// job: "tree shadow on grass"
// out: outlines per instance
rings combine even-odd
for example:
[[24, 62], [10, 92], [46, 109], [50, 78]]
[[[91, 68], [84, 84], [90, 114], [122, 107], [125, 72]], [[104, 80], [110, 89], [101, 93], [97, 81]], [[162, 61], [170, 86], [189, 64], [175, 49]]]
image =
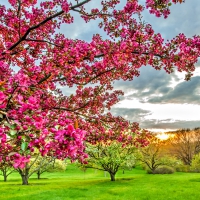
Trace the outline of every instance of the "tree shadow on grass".
[[47, 183], [30, 183], [27, 185], [23, 185], [20, 183], [16, 184], [18, 183], [14, 184], [8, 184], [11, 186], [34, 186], [43, 185], [47, 185]]
[[200, 178], [197, 178], [193, 179], [188, 180], [191, 182], [200, 182]]
[[116, 180], [121, 181], [130, 181], [136, 179], [134, 178], [119, 178]]

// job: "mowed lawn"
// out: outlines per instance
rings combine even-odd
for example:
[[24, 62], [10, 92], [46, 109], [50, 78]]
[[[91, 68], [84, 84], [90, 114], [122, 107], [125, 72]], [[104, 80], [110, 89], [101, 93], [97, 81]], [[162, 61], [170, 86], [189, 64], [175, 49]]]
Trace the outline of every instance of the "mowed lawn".
[[74, 200], [146, 200], [165, 200], [169, 199], [174, 200], [200, 200], [200, 174], [196, 173], [178, 173], [167, 175], [148, 175], [145, 171], [138, 169], [134, 169], [131, 171], [125, 171], [124, 175], [121, 170], [117, 175], [115, 182], [110, 182], [108, 174], [105, 176], [104, 172], [91, 169], [88, 169], [85, 173], [71, 164], [65, 172], [61, 173], [50, 173], [42, 174], [42, 179], [38, 180], [33, 176], [29, 181], [30, 185], [26, 186], [21, 185], [21, 181], [19, 175], [16, 173], [8, 177], [8, 182], [4, 183], [1, 178], [0, 185], [0, 200]]

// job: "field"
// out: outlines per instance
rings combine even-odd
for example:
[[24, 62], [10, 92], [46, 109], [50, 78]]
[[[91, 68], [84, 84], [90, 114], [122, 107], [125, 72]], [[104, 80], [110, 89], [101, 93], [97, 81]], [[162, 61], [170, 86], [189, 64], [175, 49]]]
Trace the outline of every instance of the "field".
[[72, 164], [65, 172], [59, 173], [50, 173], [42, 174], [42, 179], [38, 180], [34, 177], [30, 178], [28, 186], [22, 186], [19, 175], [16, 173], [8, 177], [8, 182], [4, 183], [1, 178], [0, 185], [0, 200], [77, 200], [150, 200], [200, 200], [200, 174], [196, 173], [178, 173], [167, 175], [152, 175], [146, 174], [146, 172], [140, 169], [134, 169], [130, 171], [125, 171], [124, 175], [121, 170], [117, 175], [115, 183], [109, 180], [109, 175], [101, 171], [97, 171], [89, 168], [86, 172], [77, 169]]

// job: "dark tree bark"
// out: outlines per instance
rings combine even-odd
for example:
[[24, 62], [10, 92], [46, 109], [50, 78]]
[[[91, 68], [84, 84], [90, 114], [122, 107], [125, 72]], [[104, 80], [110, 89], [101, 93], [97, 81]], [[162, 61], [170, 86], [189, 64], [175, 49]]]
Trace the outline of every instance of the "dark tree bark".
[[111, 181], [115, 181], [115, 173], [109, 172], [111, 180]]
[[38, 170], [37, 174], [37, 178], [40, 179], [41, 174]]
[[29, 173], [29, 168], [27, 168], [23, 170], [19, 169], [18, 170], [21, 176], [22, 180], [22, 185], [28, 185]]
[[7, 176], [6, 171], [3, 171], [4, 182], [7, 182]]
[[22, 185], [28, 185], [28, 177], [29, 179], [28, 175], [21, 175], [22, 179]]

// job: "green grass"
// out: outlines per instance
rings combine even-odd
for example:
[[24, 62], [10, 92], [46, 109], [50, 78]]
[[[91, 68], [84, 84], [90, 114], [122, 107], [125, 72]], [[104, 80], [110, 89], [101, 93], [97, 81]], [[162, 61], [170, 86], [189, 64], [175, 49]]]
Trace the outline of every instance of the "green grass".
[[26, 186], [21, 185], [21, 181], [19, 175], [16, 173], [8, 177], [8, 182], [6, 183], [0, 180], [0, 200], [74, 200], [146, 200], [200, 200], [200, 174], [194, 173], [178, 173], [167, 175], [150, 175], [139, 169], [135, 169], [131, 171], [125, 171], [124, 175], [121, 170], [117, 175], [115, 182], [111, 182], [108, 175], [105, 178], [104, 172], [91, 169], [87, 170], [85, 173], [76, 168], [72, 165], [63, 173], [49, 173], [43, 174], [41, 180], [37, 180], [36, 177], [31, 177], [29, 181], [30, 185]]

